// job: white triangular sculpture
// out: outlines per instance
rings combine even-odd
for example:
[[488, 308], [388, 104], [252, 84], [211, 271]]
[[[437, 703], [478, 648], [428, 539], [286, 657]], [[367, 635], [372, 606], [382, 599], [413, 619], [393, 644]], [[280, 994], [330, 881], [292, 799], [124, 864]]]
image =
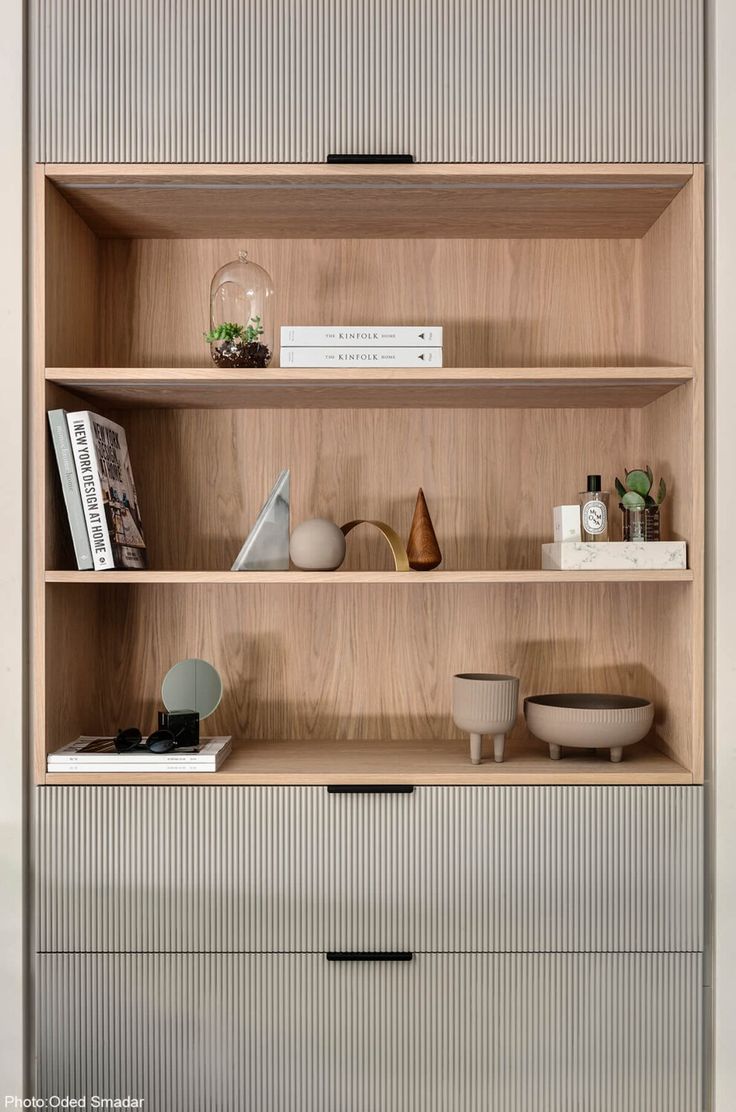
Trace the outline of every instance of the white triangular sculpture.
[[280, 473], [275, 483], [231, 569], [235, 571], [264, 570], [289, 570], [290, 510], [290, 471], [286, 469]]

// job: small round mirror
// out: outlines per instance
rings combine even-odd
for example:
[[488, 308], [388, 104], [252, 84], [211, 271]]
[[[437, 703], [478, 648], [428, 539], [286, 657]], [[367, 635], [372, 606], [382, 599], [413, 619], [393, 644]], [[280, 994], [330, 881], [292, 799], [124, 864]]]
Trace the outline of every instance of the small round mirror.
[[222, 696], [223, 687], [220, 675], [210, 663], [201, 659], [188, 659], [177, 663], [170, 669], [163, 680], [161, 692], [164, 705], [169, 712], [186, 710], [198, 712], [201, 720], [212, 714], [219, 704]]

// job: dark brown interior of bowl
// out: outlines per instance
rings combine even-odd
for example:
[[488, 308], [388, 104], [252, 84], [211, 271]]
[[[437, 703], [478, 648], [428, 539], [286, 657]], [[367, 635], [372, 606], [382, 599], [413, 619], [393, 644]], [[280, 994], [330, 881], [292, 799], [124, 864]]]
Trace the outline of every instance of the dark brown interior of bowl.
[[480, 673], [459, 673], [454, 677], [459, 679], [479, 681], [503, 681], [516, 679], [516, 677], [502, 674]]
[[618, 695], [583, 693], [563, 693], [529, 697], [526, 701], [540, 705], [574, 709], [597, 710], [615, 710], [639, 708], [649, 705], [649, 700], [643, 698]]

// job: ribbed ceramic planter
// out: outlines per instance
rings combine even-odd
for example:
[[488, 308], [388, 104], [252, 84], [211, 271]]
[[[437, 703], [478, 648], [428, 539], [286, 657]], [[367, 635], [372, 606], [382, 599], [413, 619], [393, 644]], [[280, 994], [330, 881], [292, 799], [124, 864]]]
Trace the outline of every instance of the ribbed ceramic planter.
[[609, 749], [611, 762], [621, 762], [623, 748], [642, 740], [651, 728], [654, 716], [654, 705], [647, 699], [618, 695], [570, 693], [533, 696], [524, 700], [524, 713], [530, 732], [549, 745], [549, 754], [552, 759], [560, 759], [561, 747]]
[[470, 756], [472, 763], [479, 764], [481, 760], [482, 736], [488, 734], [494, 736], [494, 760], [501, 763], [504, 758], [505, 736], [512, 728], [517, 718], [519, 679], [512, 676], [481, 673], [464, 673], [453, 676], [453, 721], [458, 728], [470, 733]]

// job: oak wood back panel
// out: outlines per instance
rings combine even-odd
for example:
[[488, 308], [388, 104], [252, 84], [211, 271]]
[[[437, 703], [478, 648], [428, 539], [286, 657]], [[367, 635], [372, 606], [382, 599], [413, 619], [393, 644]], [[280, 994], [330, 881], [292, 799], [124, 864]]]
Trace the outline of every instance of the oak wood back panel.
[[[292, 526], [309, 517], [326, 516], [341, 524], [357, 517], [385, 519], [407, 541], [417, 490], [423, 486], [444, 558], [443, 567], [455, 570], [540, 568], [542, 543], [552, 539], [552, 506], [576, 501], [588, 473], [601, 472], [605, 488], [612, 489], [614, 476], [640, 458], [641, 417], [655, 407], [638, 410], [419, 409], [415, 410], [131, 410], [117, 414], [126, 428], [153, 569], [228, 570], [281, 468], [291, 468]], [[346, 568], [380, 570], [391, 566], [389, 549], [365, 530], [349, 538]], [[611, 516], [614, 536], [620, 536], [620, 514], [613, 505]]]
[[202, 334], [209, 325], [209, 286], [213, 273], [242, 248], [271, 275], [276, 293], [274, 316], [276, 324], [442, 323], [444, 330], [444, 364], [449, 367], [614, 365], [638, 363], [636, 263], [638, 244], [635, 240], [449, 240], [445, 239], [357, 240], [286, 239], [249, 241], [247, 237], [237, 240], [100, 240], [102, 342], [100, 355], [103, 366], [205, 366], [210, 356]]

